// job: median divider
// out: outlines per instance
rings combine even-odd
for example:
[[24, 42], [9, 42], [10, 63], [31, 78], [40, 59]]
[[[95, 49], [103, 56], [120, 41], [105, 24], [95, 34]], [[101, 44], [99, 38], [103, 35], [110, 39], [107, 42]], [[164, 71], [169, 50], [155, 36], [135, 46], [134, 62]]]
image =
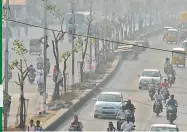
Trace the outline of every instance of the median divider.
[[[63, 123], [73, 115], [76, 111], [77, 110], [82, 107], [85, 103], [87, 101], [92, 98], [95, 94], [95, 93], [100, 91], [100, 88], [107, 84], [107, 82], [111, 80], [116, 73], [119, 68], [121, 65], [123, 61], [122, 62], [122, 57], [123, 56], [119, 55], [115, 57], [117, 58], [113, 61], [110, 71], [111, 69], [111, 72], [107, 73], [102, 81], [93, 88], [92, 89], [84, 90], [86, 91], [82, 93], [81, 96], [74, 100], [73, 99], [73, 104], [75, 104], [68, 109], [63, 109], [59, 110], [57, 114], [56, 115], [52, 117], [43, 124], [42, 124], [45, 131], [55, 131], [55, 129], [57, 129], [59, 125]], [[163, 29], [163, 27], [159, 29], [157, 29], [148, 33], [142, 34], [141, 37], [149, 37], [158, 33], [162, 31]]]

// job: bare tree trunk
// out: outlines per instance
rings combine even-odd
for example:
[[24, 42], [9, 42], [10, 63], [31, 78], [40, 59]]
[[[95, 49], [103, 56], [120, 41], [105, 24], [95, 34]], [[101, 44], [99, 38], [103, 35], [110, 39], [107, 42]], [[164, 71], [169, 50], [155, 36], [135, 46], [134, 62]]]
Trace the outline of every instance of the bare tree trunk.
[[20, 88], [21, 88], [20, 97], [20, 124], [18, 126], [19, 128], [24, 129], [25, 127], [25, 122], [24, 117], [25, 119], [25, 113], [24, 115], [25, 111], [25, 108], [24, 110], [25, 106], [24, 103], [25, 105], [24, 91], [24, 82], [22, 81], [24, 81], [22, 65], [22, 59], [20, 59], [20, 75], [22, 76], [19, 76]]
[[81, 76], [81, 82], [85, 81], [84, 80], [83, 76], [83, 72], [84, 62], [87, 50], [88, 46], [88, 42], [90, 29], [91, 22], [89, 22], [88, 25], [87, 33], [86, 42], [83, 54], [82, 55], [82, 61], [80, 65], [80, 70], [81, 74], [80, 72]]
[[66, 79], [66, 71], [67, 63], [67, 59], [65, 59], [64, 62], [63, 77], [64, 79], [64, 92], [66, 93], [67, 92]]

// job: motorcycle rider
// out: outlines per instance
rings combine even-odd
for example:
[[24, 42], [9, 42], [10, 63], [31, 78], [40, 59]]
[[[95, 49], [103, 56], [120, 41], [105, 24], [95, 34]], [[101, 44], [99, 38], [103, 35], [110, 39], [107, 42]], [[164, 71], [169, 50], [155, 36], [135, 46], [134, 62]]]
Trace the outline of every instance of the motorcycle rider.
[[164, 66], [165, 64], [166, 68], [168, 66], [170, 66], [170, 58], [166, 58]]
[[171, 64], [170, 69], [170, 73], [172, 76], [175, 82], [176, 76], [175, 78], [176, 72]]
[[36, 71], [32, 64], [29, 66], [29, 74], [35, 74]]
[[164, 81], [161, 85], [162, 88], [169, 88], [169, 83], [168, 85], [167, 79], [164, 79]]
[[161, 93], [160, 92], [160, 88], [159, 90], [158, 88], [157, 93], [156, 92], [153, 98], [155, 99], [155, 102], [153, 106], [153, 112], [155, 109], [155, 105], [156, 107], [155, 103], [158, 102], [160, 103], [161, 111], [162, 113], [163, 109], [162, 101], [163, 97]]
[[109, 121], [109, 125], [107, 129], [108, 132], [111, 131], [116, 131], [116, 129], [111, 121], [110, 123]]
[[[177, 110], [178, 104], [177, 100], [174, 99], [174, 95], [173, 94], [170, 96], [170, 100], [169, 98], [166, 103], [166, 107], [173, 106], [171, 107], [175, 107], [175, 111], [177, 116]], [[166, 110], [167, 112], [167, 120], [168, 118], [168, 110]]]
[[152, 79], [149, 85], [149, 96], [151, 92], [152, 93], [153, 92], [155, 94], [156, 83], [155, 83], [154, 79]]
[[132, 119], [134, 123], [135, 121], [135, 115], [134, 117], [135, 108], [133, 104], [132, 105], [131, 100], [128, 100], [126, 105], [124, 107], [125, 110], [129, 110], [128, 109], [132, 112]]
[[125, 117], [125, 106], [122, 106], [121, 111], [120, 109], [117, 115], [117, 119], [124, 119]]
[[117, 115], [116, 118], [120, 120], [117, 121], [117, 130], [120, 130], [121, 129], [121, 125], [122, 123], [126, 118], [125, 108], [123, 105], [120, 110], [119, 110]]
[[43, 90], [44, 80], [44, 75], [42, 71], [39, 72], [39, 77], [37, 78], [37, 82], [40, 93], [42, 94]]
[[156, 84], [153, 78], [150, 83], [151, 88], [152, 87], [156, 87]]
[[43, 61], [44, 61], [42, 57], [39, 55], [41, 54], [39, 54], [36, 61], [37, 61], [37, 70], [39, 67], [38, 65], [41, 64], [43, 65]]
[[29, 66], [29, 74], [28, 72], [29, 77], [32, 76], [34, 76], [35, 79], [36, 73], [35, 75], [36, 71], [32, 64]]
[[70, 126], [70, 130], [73, 129], [75, 129], [75, 131], [82, 131], [83, 127], [82, 121], [81, 123], [78, 119], [78, 116], [76, 115], [74, 115], [74, 119]]
[[124, 131], [132, 131], [134, 127], [133, 123], [131, 121], [130, 123], [130, 118], [127, 118], [127, 121], [122, 124], [121, 126], [121, 130]]
[[167, 71], [167, 74], [170, 66], [170, 58], [166, 58], [164, 66], [164, 72], [166, 73]]

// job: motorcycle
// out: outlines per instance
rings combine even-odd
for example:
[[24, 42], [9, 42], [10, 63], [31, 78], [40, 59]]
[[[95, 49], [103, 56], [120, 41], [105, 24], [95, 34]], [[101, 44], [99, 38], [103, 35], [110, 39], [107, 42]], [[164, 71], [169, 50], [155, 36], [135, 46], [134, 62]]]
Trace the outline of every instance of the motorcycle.
[[169, 74], [168, 77], [168, 78], [169, 87], [173, 87], [172, 86], [175, 82], [173, 75]]
[[164, 73], [167, 74], [169, 73], [169, 67], [168, 66], [164, 66]]
[[43, 62], [37, 62], [37, 69], [39, 70], [43, 69]]
[[69, 129], [67, 130], [72, 131], [82, 131], [82, 129], [77, 125], [71, 125]]
[[117, 130], [120, 131], [121, 131], [121, 125], [125, 122], [125, 118], [118, 118], [119, 120], [117, 122]]
[[57, 78], [57, 75], [55, 74], [53, 74], [53, 82], [55, 82]]
[[135, 124], [133, 127], [128, 130], [125, 130], [129, 132], [135, 130]]
[[163, 90], [163, 94], [164, 100], [163, 98], [164, 102], [165, 104], [166, 102], [166, 100], [169, 99], [169, 95], [171, 94], [167, 93], [169, 92], [165, 90], [164, 92]]
[[155, 112], [158, 117], [160, 112], [161, 114], [161, 107], [159, 102], [155, 102], [155, 107], [154, 112]]
[[41, 96], [44, 92], [44, 84], [43, 83], [39, 83], [38, 86], [38, 91], [40, 94]]
[[35, 73], [31, 73], [29, 74], [28, 75], [28, 81], [32, 84], [35, 80], [36, 74]]
[[130, 119], [130, 123], [131, 121], [134, 125], [135, 120], [133, 118], [133, 114], [134, 114], [131, 110], [127, 109], [125, 112], [126, 118], [125, 120], [127, 120], [128, 117]]
[[171, 107], [171, 106], [167, 108], [167, 119], [170, 123], [171, 125], [175, 119], [176, 121], [176, 116], [177, 118], [176, 113], [176, 108], [175, 107]]
[[153, 97], [156, 92], [155, 87], [151, 86], [150, 85], [149, 91], [149, 95], [152, 101], [153, 99], [154, 101]]

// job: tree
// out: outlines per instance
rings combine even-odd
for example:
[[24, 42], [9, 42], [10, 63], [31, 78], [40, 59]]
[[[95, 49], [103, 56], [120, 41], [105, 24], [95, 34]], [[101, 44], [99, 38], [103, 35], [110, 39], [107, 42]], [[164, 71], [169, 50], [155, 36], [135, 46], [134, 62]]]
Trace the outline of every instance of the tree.
[[53, 53], [55, 58], [56, 64], [56, 73], [55, 84], [55, 88], [53, 94], [53, 100], [59, 99], [60, 97], [59, 91], [60, 83], [61, 82], [63, 78], [59, 79], [58, 79], [60, 75], [61, 71], [60, 73], [59, 62], [59, 45], [58, 45], [60, 40], [64, 37], [65, 33], [65, 31], [64, 33], [62, 28], [60, 33], [59, 31], [57, 35], [56, 36], [55, 31], [52, 31], [54, 39], [53, 41], [52, 39]]
[[[93, 18], [92, 17], [88, 18], [87, 17], [87, 22], [85, 22], [87, 25], [87, 34], [86, 32], [87, 36], [85, 40], [85, 46], [83, 42], [82, 43], [81, 40], [81, 38], [79, 38], [80, 46], [81, 44], [82, 56], [81, 54], [82, 58], [81, 63], [80, 62], [80, 67], [81, 81], [82, 83], [84, 81], [83, 74], [84, 62], [87, 50], [89, 42], [89, 37], [92, 24]], [[90, 17], [92, 13], [92, 12], [91, 10], [90, 13]]]
[[79, 51], [79, 46], [78, 45], [71, 51], [66, 51], [61, 53], [60, 55], [59, 62], [63, 62], [63, 80], [64, 84], [63, 82], [64, 86], [63, 84], [64, 88], [64, 92], [66, 93], [67, 92], [66, 85], [67, 87], [66, 82], [66, 74], [67, 62], [69, 58], [72, 54], [74, 51], [74, 53], [78, 53]]
[[[15, 69], [15, 67], [18, 71], [18, 82], [15, 81], [15, 83], [19, 86], [20, 86], [21, 91], [20, 96], [20, 125], [19, 123], [18, 127], [23, 129], [25, 127], [26, 117], [26, 109], [24, 93], [24, 83], [25, 79], [27, 76], [29, 71], [29, 67], [28, 67], [26, 59], [26, 55], [28, 52], [28, 50], [23, 46], [23, 42], [18, 40], [16, 40], [13, 42], [13, 46], [14, 46], [12, 49], [16, 54], [20, 56], [20, 60], [15, 60], [10, 64], [10, 68], [13, 69]], [[25, 68], [24, 69], [24, 64], [27, 67]]]
[[63, 17], [63, 13], [60, 13], [59, 9], [57, 9], [55, 5], [52, 5], [48, 3], [46, 8], [54, 17], [58, 18], [61, 22], [61, 27], [60, 31], [56, 33], [54, 30], [52, 31], [53, 37], [52, 43], [53, 49], [53, 53], [55, 58], [56, 66], [56, 71], [55, 86], [52, 98], [54, 100], [56, 100], [60, 98], [60, 94], [59, 90], [60, 92], [59, 86], [60, 88], [60, 83], [61, 83], [63, 79], [62, 76], [59, 80], [59, 78], [61, 74], [59, 66], [59, 58], [60, 60], [59, 51], [59, 41], [63, 39], [65, 34], [65, 32], [63, 30], [63, 23], [64, 19]]

